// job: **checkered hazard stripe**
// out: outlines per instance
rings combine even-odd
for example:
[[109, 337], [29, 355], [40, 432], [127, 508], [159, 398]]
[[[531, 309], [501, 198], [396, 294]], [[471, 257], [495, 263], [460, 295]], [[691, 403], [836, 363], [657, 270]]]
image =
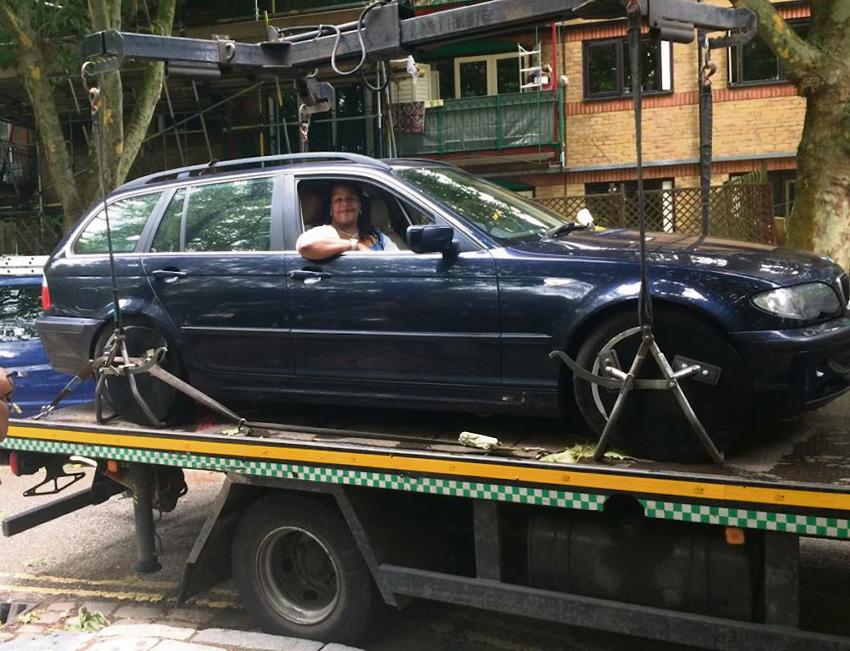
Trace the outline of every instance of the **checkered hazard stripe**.
[[[86, 445], [10, 437], [1, 446], [10, 449], [55, 454], [83, 456], [194, 469], [220, 471], [256, 476], [348, 485], [440, 495], [594, 511], [602, 511], [607, 494], [577, 492], [517, 485], [468, 481], [428, 476], [412, 476], [396, 473], [308, 465], [246, 460], [242, 459], [119, 447]], [[850, 521], [841, 519], [643, 499], [639, 499], [647, 516], [658, 519], [749, 528], [837, 538], [850, 538]]]

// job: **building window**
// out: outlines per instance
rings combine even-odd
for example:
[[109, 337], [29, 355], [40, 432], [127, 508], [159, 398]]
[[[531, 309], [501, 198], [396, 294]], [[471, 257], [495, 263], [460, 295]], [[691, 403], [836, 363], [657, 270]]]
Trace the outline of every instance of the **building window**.
[[[760, 36], [756, 36], [748, 43], [730, 48], [729, 55], [729, 75], [730, 85], [740, 85], [779, 82], [787, 80], [787, 74], [784, 66]], [[807, 37], [809, 23], [806, 19], [802, 21], [789, 21], [789, 25], [803, 38]]]
[[[597, 98], [620, 97], [631, 93], [631, 79], [629, 50], [627, 38], [614, 40], [588, 41], [583, 44], [584, 80], [584, 98]], [[672, 91], [672, 57], [671, 42], [645, 38], [641, 42], [642, 62], [642, 88], [644, 93], [650, 94]]]
[[[496, 55], [463, 57], [454, 59], [454, 96], [458, 98], [481, 96], [520, 92], [520, 65], [517, 53], [508, 53]], [[441, 78], [441, 92], [444, 85]]]

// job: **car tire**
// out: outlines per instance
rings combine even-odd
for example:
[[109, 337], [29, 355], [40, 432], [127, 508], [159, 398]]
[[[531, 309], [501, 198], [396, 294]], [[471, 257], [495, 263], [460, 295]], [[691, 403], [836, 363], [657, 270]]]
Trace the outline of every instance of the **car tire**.
[[[753, 419], [753, 387], [747, 368], [740, 356], [722, 333], [710, 323], [694, 315], [676, 309], [655, 309], [654, 334], [661, 350], [671, 364], [678, 355], [720, 368], [719, 379], [715, 386], [686, 377], [679, 382], [696, 414], [719, 451], [732, 449]], [[708, 456], [671, 392], [656, 390], [632, 390], [613, 436], [615, 446], [627, 454], [659, 460], [692, 462], [706, 460]], [[621, 370], [628, 371], [640, 342], [640, 333], [636, 331], [637, 315], [630, 310], [611, 317], [597, 326], [581, 345], [576, 360], [582, 368], [601, 374], [598, 358], [603, 348], [614, 348]], [[576, 405], [585, 422], [599, 435], [603, 431], [618, 393], [573, 377], [573, 389]], [[662, 375], [650, 355], [640, 374], [640, 378], [658, 378]]]
[[[139, 373], [135, 377], [138, 389], [156, 419], [160, 422], [169, 423], [179, 419], [184, 415], [189, 405], [188, 399], [176, 389], [145, 373]], [[167, 353], [159, 365], [165, 370], [183, 379], [182, 366], [174, 349], [163, 334], [141, 319], [124, 316], [124, 327], [128, 352], [131, 357], [142, 356], [147, 350], [163, 346], [167, 348]], [[104, 395], [108, 404], [121, 418], [137, 424], [149, 427], [159, 425], [152, 422], [134, 397], [128, 378], [114, 376], [105, 378]], [[114, 334], [114, 325], [110, 324], [101, 332], [95, 345], [94, 354], [95, 358], [103, 355]]]
[[355, 542], [339, 512], [326, 502], [309, 497], [274, 494], [256, 501], [240, 520], [232, 544], [232, 574], [244, 606], [263, 630], [270, 633], [352, 645], [362, 637], [379, 607], [380, 600], [369, 571]]

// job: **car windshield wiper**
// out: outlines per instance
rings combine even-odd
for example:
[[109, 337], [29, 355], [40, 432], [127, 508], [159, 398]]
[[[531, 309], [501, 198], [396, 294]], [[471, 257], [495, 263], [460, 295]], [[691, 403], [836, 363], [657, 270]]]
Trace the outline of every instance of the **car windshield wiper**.
[[544, 239], [552, 239], [561, 235], [565, 235], [577, 230], [586, 230], [589, 226], [573, 222], [566, 222], [550, 229], [545, 232], [542, 237]]

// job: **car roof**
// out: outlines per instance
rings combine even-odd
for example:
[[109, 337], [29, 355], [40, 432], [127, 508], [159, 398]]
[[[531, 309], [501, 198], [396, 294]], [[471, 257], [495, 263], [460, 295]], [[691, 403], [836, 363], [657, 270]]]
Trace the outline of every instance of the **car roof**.
[[359, 154], [343, 152], [306, 152], [304, 153], [255, 157], [222, 161], [214, 160], [206, 164], [194, 165], [162, 171], [132, 180], [115, 189], [109, 196], [113, 196], [146, 187], [155, 188], [163, 184], [202, 177], [207, 178], [227, 178], [236, 175], [281, 167], [297, 169], [309, 169], [329, 163], [347, 163], [357, 167], [390, 172], [394, 167], [451, 166], [447, 163], [428, 159], [400, 158], [382, 160]]

